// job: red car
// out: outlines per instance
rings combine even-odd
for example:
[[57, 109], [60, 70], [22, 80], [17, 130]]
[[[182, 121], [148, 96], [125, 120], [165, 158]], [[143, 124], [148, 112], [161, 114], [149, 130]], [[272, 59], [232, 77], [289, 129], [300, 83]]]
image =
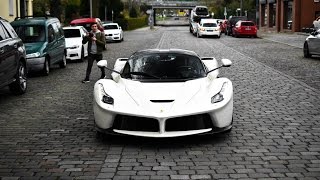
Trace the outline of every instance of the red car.
[[243, 36], [257, 37], [257, 28], [254, 22], [252, 21], [238, 21], [235, 25], [232, 30], [232, 36], [236, 37]]
[[103, 32], [104, 32], [104, 28], [103, 28], [101, 20], [98, 18], [81, 18], [79, 19], [75, 19], [70, 22], [70, 25], [73, 26], [82, 26], [89, 32], [91, 31], [91, 27], [92, 23], [97, 23], [98, 27], [99, 30]]

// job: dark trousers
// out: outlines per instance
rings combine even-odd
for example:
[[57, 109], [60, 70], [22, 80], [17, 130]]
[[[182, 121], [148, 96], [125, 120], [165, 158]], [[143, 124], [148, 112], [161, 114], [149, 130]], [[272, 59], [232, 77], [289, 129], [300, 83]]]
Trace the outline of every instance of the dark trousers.
[[[89, 53], [88, 56], [88, 62], [86, 72], [86, 78], [84, 79], [89, 80], [90, 74], [91, 74], [91, 70], [93, 65], [93, 63], [96, 59], [96, 62], [100, 61], [103, 58], [102, 54], [93, 54]], [[104, 68], [100, 68], [101, 72], [101, 78], [104, 78], [105, 76], [105, 72]]]

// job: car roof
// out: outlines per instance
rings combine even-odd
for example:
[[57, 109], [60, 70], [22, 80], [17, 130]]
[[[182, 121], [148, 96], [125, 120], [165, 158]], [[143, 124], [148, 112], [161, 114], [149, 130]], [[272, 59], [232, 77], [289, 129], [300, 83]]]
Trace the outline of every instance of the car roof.
[[216, 19], [201, 19], [201, 22], [212, 22], [217, 23], [218, 20]]
[[85, 27], [82, 26], [67, 26], [63, 27], [63, 29], [80, 29]]
[[143, 50], [137, 51], [136, 54], [147, 54], [158, 53], [162, 54], [171, 53], [187, 55], [195, 56], [199, 57], [200, 56], [193, 51], [182, 49], [145, 49]]
[[93, 23], [99, 21], [99, 19], [97, 18], [78, 18], [80, 19], [75, 19], [70, 22], [70, 24], [74, 24], [85, 23]]
[[23, 18], [17, 17], [13, 22], [12, 20], [11, 25], [15, 26], [16, 25], [44, 25], [49, 24], [55, 22], [59, 22], [59, 19], [55, 17], [28, 17], [28, 16]]

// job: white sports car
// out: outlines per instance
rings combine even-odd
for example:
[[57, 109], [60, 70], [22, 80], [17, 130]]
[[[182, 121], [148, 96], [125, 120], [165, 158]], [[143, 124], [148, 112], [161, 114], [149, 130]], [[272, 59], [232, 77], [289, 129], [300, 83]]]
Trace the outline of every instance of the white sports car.
[[233, 121], [233, 87], [232, 83], [229, 79], [222, 77], [218, 77], [218, 69], [222, 67], [230, 67], [231, 61], [227, 59], [221, 59], [222, 65], [219, 66], [215, 58], [211, 57], [200, 58], [195, 52], [187, 50], [177, 49], [148, 49], [136, 52], [128, 58], [121, 58], [117, 59], [113, 69], [107, 68], [107, 60], [101, 60], [96, 64], [100, 67], [104, 67], [112, 71], [112, 79], [101, 79], [96, 82], [94, 86], [94, 101], [93, 105], [95, 122], [95, 127], [98, 134], [104, 133], [121, 134], [137, 136], [162, 138], [163, 137], [174, 137], [198, 134], [217, 133], [231, 130]]

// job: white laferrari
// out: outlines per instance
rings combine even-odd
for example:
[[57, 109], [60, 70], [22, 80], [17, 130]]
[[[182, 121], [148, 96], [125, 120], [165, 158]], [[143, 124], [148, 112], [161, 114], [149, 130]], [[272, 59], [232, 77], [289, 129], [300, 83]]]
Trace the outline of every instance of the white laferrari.
[[211, 57], [206, 57], [202, 58], [193, 51], [178, 49], [149, 49], [136, 52], [128, 58], [121, 58], [117, 59], [113, 69], [107, 68], [107, 60], [101, 60], [96, 64], [100, 67], [103, 67], [112, 71], [112, 79], [101, 79], [96, 82], [94, 86], [94, 101], [93, 105], [95, 122], [95, 127], [98, 134], [107, 133], [159, 138], [166, 137], [175, 137], [199, 134], [216, 133], [231, 130], [233, 121], [233, 87], [232, 83], [229, 79], [222, 77], [218, 77], [219, 68], [231, 66], [231, 61], [227, 59], [222, 59], [220, 66], [215, 58]]

